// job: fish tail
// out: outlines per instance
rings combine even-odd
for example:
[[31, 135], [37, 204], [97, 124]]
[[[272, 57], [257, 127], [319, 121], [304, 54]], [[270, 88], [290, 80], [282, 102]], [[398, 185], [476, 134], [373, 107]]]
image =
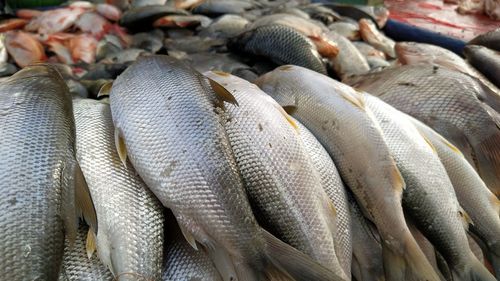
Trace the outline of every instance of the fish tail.
[[406, 280], [421, 281], [440, 281], [439, 275], [435, 271], [413, 238], [410, 235], [406, 240], [404, 245], [400, 251], [394, 251], [391, 246], [382, 240], [382, 248], [386, 281]]
[[471, 252], [470, 257], [470, 261], [468, 265], [464, 267], [464, 269], [460, 271], [453, 270], [454, 280], [475, 281], [495, 281], [497, 280], [487, 269]]
[[261, 260], [257, 266], [261, 267], [260, 271], [263, 276], [259, 276], [258, 280], [284, 280], [307, 281], [313, 280], [318, 281], [344, 281], [348, 280], [344, 277], [339, 276], [310, 258], [310, 257], [278, 239], [266, 231], [262, 230], [265, 243], [265, 249]]
[[476, 157], [476, 163], [478, 167], [479, 173], [487, 185], [490, 190], [498, 197], [500, 197], [500, 121], [499, 124], [496, 124], [498, 128], [495, 128], [495, 133], [489, 136], [480, 142], [476, 145], [473, 145], [473, 149]]

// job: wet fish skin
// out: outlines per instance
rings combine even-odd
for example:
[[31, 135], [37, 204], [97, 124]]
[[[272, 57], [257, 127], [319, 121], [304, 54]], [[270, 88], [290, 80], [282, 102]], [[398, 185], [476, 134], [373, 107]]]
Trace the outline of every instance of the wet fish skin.
[[496, 280], [473, 254], [469, 246], [464, 225], [466, 215], [462, 210], [455, 195], [452, 184], [444, 167], [434, 149], [420, 133], [414, 125], [397, 110], [378, 98], [370, 95], [365, 95], [366, 106], [371, 109], [375, 117], [379, 122], [392, 154], [406, 182], [406, 188], [403, 193], [403, 204], [405, 211], [419, 229], [433, 244], [446, 260], [452, 271], [454, 277], [463, 280]]
[[478, 97], [484, 96], [484, 90], [474, 78], [462, 73], [430, 65], [409, 65], [386, 70], [376, 73], [349, 78], [346, 83], [380, 98], [399, 110], [427, 124], [455, 145], [474, 166], [491, 191], [499, 197], [500, 191], [500, 181], [499, 177], [500, 165], [500, 148], [499, 144], [500, 134], [498, 114]]
[[330, 60], [333, 65], [335, 71], [339, 77], [343, 77], [351, 75], [357, 75], [366, 73], [370, 70], [370, 66], [365, 58], [358, 50], [348, 39], [341, 35], [334, 32], [335, 31], [331, 31], [326, 34], [328, 39], [336, 43], [339, 47], [339, 51], [338, 55]]
[[0, 102], [2, 125], [0, 129], [2, 136], [0, 140], [2, 155], [0, 159], [0, 174], [3, 180], [2, 194], [0, 198], [0, 225], [5, 233], [0, 238], [0, 253], [3, 257], [0, 261], [0, 275], [7, 280], [57, 280], [63, 255], [65, 231], [70, 231], [64, 227], [63, 218], [67, 217], [63, 210], [70, 210], [64, 207], [74, 203], [73, 192], [73, 178], [76, 161], [74, 157], [74, 143], [75, 137], [70, 94], [63, 80], [56, 70], [44, 65], [26, 67], [0, 83]]
[[387, 55], [392, 58], [396, 58], [395, 49], [394, 51], [395, 42], [391, 39], [384, 35], [376, 26], [371, 20], [365, 19], [360, 19], [359, 24], [360, 34], [363, 40], [371, 45], [377, 49], [383, 51]]
[[161, 5], [148, 5], [150, 6], [135, 7], [128, 10], [123, 14], [119, 21], [119, 24], [134, 31], [147, 30], [151, 28], [154, 21], [164, 16], [169, 15], [188, 15], [188, 13], [183, 10]]
[[233, 74], [246, 80], [253, 80], [258, 77], [254, 70], [249, 66], [239, 61], [237, 57], [229, 53], [196, 53], [194, 54], [190, 54], [186, 59], [192, 66], [194, 68], [201, 73], [203, 73], [212, 70], [216, 70], [225, 72]]
[[5, 33], [5, 45], [6, 49], [9, 54], [14, 60], [19, 67], [24, 67], [33, 63], [39, 62], [43, 62], [47, 60], [44, 50], [43, 46], [29, 33], [21, 31], [9, 31]]
[[338, 21], [328, 25], [328, 29], [337, 33], [347, 38], [352, 41], [360, 40], [361, 39], [359, 31], [359, 25], [356, 23]]
[[64, 253], [61, 270], [58, 281], [112, 281], [114, 277], [107, 267], [102, 263], [96, 255], [89, 259], [86, 250], [86, 240], [89, 228], [82, 221], [78, 228], [76, 239], [72, 245], [67, 238], [65, 241]]
[[313, 165], [319, 173], [324, 190], [332, 201], [335, 207], [337, 216], [336, 222], [337, 222], [336, 232], [334, 236], [335, 249], [339, 263], [347, 276], [351, 276], [351, 264], [353, 253], [352, 236], [353, 233], [351, 225], [351, 214], [350, 214], [346, 188], [343, 183], [335, 164], [326, 150], [311, 132], [297, 120], [295, 120], [300, 132], [299, 135], [304, 144], [304, 146], [311, 159]]
[[[361, 95], [353, 89], [337, 81], [301, 67], [288, 65], [279, 68], [257, 79], [256, 83], [282, 106], [295, 108], [292, 115], [308, 128], [325, 147], [332, 157], [343, 179], [353, 192], [362, 206], [363, 210], [376, 225], [382, 238], [385, 255], [386, 279], [395, 280], [402, 278], [413, 278], [419, 280], [440, 280], [414, 240], [405, 223], [401, 203], [401, 195], [405, 185], [385, 142], [379, 126], [373, 119], [369, 110], [364, 107]], [[378, 192], [372, 192], [375, 187]], [[363, 142], [352, 142], [358, 140]]]
[[498, 74], [500, 73], [500, 51], [495, 51], [482, 46], [474, 45], [467, 45], [464, 49], [464, 53], [466, 57], [468, 62], [471, 64], [490, 80], [494, 84], [498, 87], [500, 87], [500, 78]]
[[18, 69], [15, 65], [5, 62], [4, 63], [0, 63], [0, 77], [10, 76], [18, 71]]
[[479, 35], [470, 41], [469, 40], [468, 44], [484, 46], [497, 51], [500, 51], [500, 28], [497, 28], [497, 29], [489, 31], [489, 32]]
[[370, 57], [374, 57], [379, 58], [385, 60], [386, 58], [386, 54], [381, 51], [376, 49], [372, 46], [365, 42], [359, 41], [355, 41], [357, 42], [352, 42], [358, 49], [367, 59]]
[[315, 47], [311, 41], [306, 37], [289, 27], [281, 25], [269, 25], [267, 26], [258, 27], [242, 34], [228, 43], [229, 48], [238, 51], [267, 57], [279, 65], [286, 64], [292, 64], [308, 68], [326, 75], [326, 70]]
[[183, 51], [187, 53], [196, 53], [213, 51], [218, 49], [225, 48], [226, 41], [225, 39], [194, 36], [189, 37], [177, 38], [176, 39], [168, 38], [164, 39], [164, 45], [167, 50]]
[[468, 214], [472, 220], [474, 224], [470, 227], [484, 242], [492, 256], [492, 261], [496, 266], [493, 268], [499, 268], [500, 264], [500, 220], [499, 216], [500, 208], [500, 202], [492, 192], [490, 191], [474, 169], [463, 156], [458, 149], [429, 127], [421, 122], [409, 116], [407, 116], [415, 125], [427, 138], [433, 145], [445, 168], [451, 181], [460, 204]]
[[217, 18], [208, 26], [202, 29], [199, 33], [200, 36], [204, 36], [220, 38], [230, 38], [236, 36], [242, 32], [250, 22], [248, 20], [238, 15], [227, 14]]
[[153, 54], [157, 53], [163, 46], [164, 33], [159, 29], [155, 29], [149, 32], [143, 32], [134, 34], [132, 38], [132, 42], [131, 47], [143, 49]]
[[207, 72], [203, 74], [224, 86], [232, 93], [238, 102], [238, 106], [227, 105], [226, 110], [229, 121], [224, 124], [251, 205], [260, 224], [279, 239], [308, 255], [341, 277], [337, 280], [347, 280], [347, 275], [340, 266], [336, 253], [334, 242], [337, 224], [335, 208], [323, 188], [320, 175], [313, 165], [301, 140], [299, 133], [278, 104], [256, 86], [240, 78], [222, 72]]
[[234, 0], [230, 1], [220, 0], [206, 0], [195, 7], [194, 6], [193, 13], [213, 15], [230, 14], [239, 14], [243, 13], [247, 10], [251, 9], [257, 5], [257, 2], [253, 1]]
[[[218, 109], [221, 102], [217, 94], [221, 95], [220, 89], [186, 64], [167, 56], [149, 56], [138, 60], [115, 80], [110, 96], [113, 119], [118, 136], [118, 148], [123, 154], [126, 148], [129, 158], [141, 177], [164, 205], [172, 210], [191, 245], [196, 240], [208, 250], [224, 280], [265, 280], [268, 269], [278, 274], [283, 270], [298, 280], [332, 280], [332, 273], [311, 260], [303, 254], [282, 242], [260, 228], [253, 215], [222, 123], [225, 114]], [[146, 91], [148, 95], [136, 95], [138, 91]]]
[[176, 280], [177, 281], [190, 281], [194, 280], [205, 281], [222, 281], [223, 279], [206, 253], [201, 249], [195, 250], [184, 238], [175, 218], [171, 212], [167, 210], [165, 229], [165, 238], [163, 271], [161, 280], [166, 281]]

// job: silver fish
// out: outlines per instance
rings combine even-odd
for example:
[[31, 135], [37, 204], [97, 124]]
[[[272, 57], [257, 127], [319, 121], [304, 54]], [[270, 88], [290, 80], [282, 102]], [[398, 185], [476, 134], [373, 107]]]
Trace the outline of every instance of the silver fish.
[[1, 135], [0, 144], [2, 151], [0, 159], [0, 174], [3, 180], [0, 202], [0, 223], [3, 233], [0, 238], [0, 274], [4, 280], [57, 280], [63, 255], [65, 231], [70, 239], [74, 239], [76, 234], [76, 223], [75, 196], [80, 193], [83, 182], [76, 183], [78, 169], [74, 154], [75, 135], [70, 94], [64, 80], [54, 68], [44, 65], [35, 65], [26, 67], [0, 83], [0, 119], [4, 120], [0, 128]]
[[370, 70], [370, 66], [364, 56], [359, 51], [348, 39], [341, 35], [333, 31], [329, 31], [326, 35], [328, 39], [334, 42], [338, 45], [339, 49], [339, 54], [330, 60], [337, 75], [341, 78], [346, 76], [363, 74], [368, 72]]
[[401, 203], [401, 197], [405, 184], [385, 141], [379, 126], [372, 117], [372, 113], [364, 105], [362, 95], [346, 85], [318, 73], [296, 66], [287, 65], [279, 68], [257, 79], [256, 83], [282, 106], [294, 111], [293, 115], [312, 132], [325, 147], [332, 157], [343, 179], [353, 192], [364, 211], [376, 225], [382, 238], [384, 251], [384, 264], [386, 268], [386, 277], [390, 280], [401, 280], [405, 276], [419, 280], [440, 280], [417, 245], [405, 223]]
[[[135, 280], [139, 277], [146, 279], [159, 279], [161, 275], [162, 261], [163, 229], [163, 209], [161, 205], [130, 165], [123, 166], [114, 145], [114, 130], [109, 105], [104, 102], [88, 99], [75, 99], [73, 103], [77, 136], [76, 149], [76, 155], [87, 183], [96, 208], [98, 227], [97, 237], [93, 237], [100, 258], [119, 280]], [[93, 249], [88, 248], [89, 255]]]
[[446, 260], [454, 277], [460, 280], [496, 280], [480, 262], [479, 262], [470, 249], [464, 227], [464, 220], [466, 213], [462, 210], [454, 193], [452, 184], [438, 156], [434, 151], [432, 145], [422, 136], [414, 125], [397, 110], [376, 97], [367, 94], [365, 98], [366, 106], [370, 108], [380, 124], [389, 148], [406, 183], [406, 188], [403, 194], [403, 205], [405, 210], [415, 223], [419, 229], [433, 244]]
[[110, 95], [111, 108], [117, 135], [117, 145], [123, 160], [127, 152], [133, 165], [141, 177], [164, 205], [173, 211], [187, 240], [195, 247], [195, 240], [207, 249], [224, 280], [266, 280], [269, 273], [288, 274], [299, 280], [333, 280], [332, 273], [313, 261], [305, 255], [280, 241], [262, 229], [257, 223], [252, 213], [223, 124], [224, 113], [220, 109], [223, 99], [235, 103], [234, 97], [213, 80], [208, 80], [184, 63], [167, 56], [150, 56], [138, 60], [115, 80]]
[[338, 280], [347, 280], [347, 275], [340, 266], [336, 255], [334, 242], [337, 224], [335, 208], [323, 188], [319, 173], [315, 169], [299, 136], [297, 126], [276, 102], [256, 86], [242, 79], [223, 72], [207, 72], [203, 74], [216, 81], [232, 93], [238, 102], [238, 106], [227, 105], [226, 109], [229, 122], [224, 124], [251, 204], [261, 225], [284, 242], [307, 254], [339, 276]]
[[227, 14], [219, 17], [214, 20], [208, 27], [202, 29], [199, 33], [200, 36], [204, 36], [220, 38], [230, 38], [236, 36], [244, 31], [245, 27], [249, 24], [248, 20], [240, 16], [231, 14]]
[[396, 56], [394, 46], [395, 48], [395, 42], [391, 39], [384, 35], [371, 20], [367, 19], [360, 19], [359, 24], [360, 34], [362, 39], [377, 49], [383, 51], [388, 57], [395, 58]]

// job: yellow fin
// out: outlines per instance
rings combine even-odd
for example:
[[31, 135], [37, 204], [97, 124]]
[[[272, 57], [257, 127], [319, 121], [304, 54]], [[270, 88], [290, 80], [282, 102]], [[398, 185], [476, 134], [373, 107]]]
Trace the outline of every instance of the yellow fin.
[[87, 235], [86, 242], [86, 251], [88, 259], [91, 259], [94, 252], [95, 252], [96, 248], [96, 238], [93, 231], [89, 228]]
[[342, 97], [349, 102], [355, 106], [363, 110], [365, 110], [365, 104], [364, 97], [363, 93], [359, 92], [352, 93], [348, 93], [344, 91], [339, 91]]
[[234, 96], [223, 86], [214, 80], [210, 78], [207, 78], [209, 81], [211, 87], [216, 94], [219, 99], [226, 102], [239, 106], [239, 105]]
[[101, 86], [97, 95], [98, 98], [101, 97], [105, 96], [109, 96], [113, 83], [114, 82], [107, 82]]
[[460, 217], [462, 218], [464, 227], [467, 231], [469, 225], [474, 225], [474, 224], [472, 220], [466, 211], [460, 207], [459, 211], [458, 212]]
[[197, 247], [196, 241], [194, 237], [182, 224], [178, 223], [180, 229], [184, 237], [189, 244], [196, 250], [198, 250], [198, 245]]
[[98, 229], [97, 215], [96, 214], [95, 207], [93, 203], [89, 189], [82, 172], [78, 164], [76, 164], [74, 180], [75, 180], [75, 204], [80, 212], [84, 219], [90, 227], [91, 230], [97, 233]]
[[285, 65], [278, 67], [279, 70], [284, 71], [288, 71], [293, 69], [293, 66], [291, 65]]
[[436, 149], [432, 143], [427, 137], [424, 133], [423, 135], [419, 130], [420, 134], [425, 141], [432, 150], [434, 154], [437, 154], [437, 150]]
[[462, 155], [463, 156], [462, 152], [455, 146], [448, 141], [443, 137], [441, 137], [440, 140], [453, 151], [458, 154]]
[[127, 168], [127, 151], [126, 147], [125, 142], [122, 135], [120, 130], [116, 126], [115, 131], [115, 143], [116, 149], [118, 153], [120, 159], [125, 168], [126, 166]]
[[404, 180], [404, 179], [401, 174], [401, 173], [397, 167], [397, 166], [393, 159], [393, 163], [391, 171], [391, 176], [394, 189], [395, 189], [399, 192], [402, 192], [406, 187]]
[[491, 193], [490, 194], [490, 200], [494, 209], [496, 212], [496, 213], [500, 215], [500, 201], [497, 197], [497, 196]]
[[213, 70], [212, 72], [217, 75], [224, 77], [229, 77], [230, 75], [229, 73], [217, 70]]
[[299, 132], [299, 128], [297, 124], [293, 118], [281, 107], [281, 106], [277, 105], [275, 106], [278, 110], [285, 118], [292, 127], [298, 132]]

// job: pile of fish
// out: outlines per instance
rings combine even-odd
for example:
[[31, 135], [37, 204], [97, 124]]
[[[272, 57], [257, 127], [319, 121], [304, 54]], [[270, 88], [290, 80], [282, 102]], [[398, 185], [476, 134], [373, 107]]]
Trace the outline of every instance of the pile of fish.
[[0, 195], [0, 276], [6, 280], [292, 280], [367, 281], [372, 280], [459, 281], [493, 281], [500, 277], [500, 73], [500, 28], [475, 38], [464, 50], [465, 58], [437, 46], [412, 42], [395, 42], [381, 32], [389, 13], [383, 8], [289, 1], [155, 0], [127, 1], [113, 0], [106, 3], [75, 2], [50, 11], [16, 10], [17, 17], [0, 21], [1, 38], [0, 91], [0, 174], [4, 180]]

